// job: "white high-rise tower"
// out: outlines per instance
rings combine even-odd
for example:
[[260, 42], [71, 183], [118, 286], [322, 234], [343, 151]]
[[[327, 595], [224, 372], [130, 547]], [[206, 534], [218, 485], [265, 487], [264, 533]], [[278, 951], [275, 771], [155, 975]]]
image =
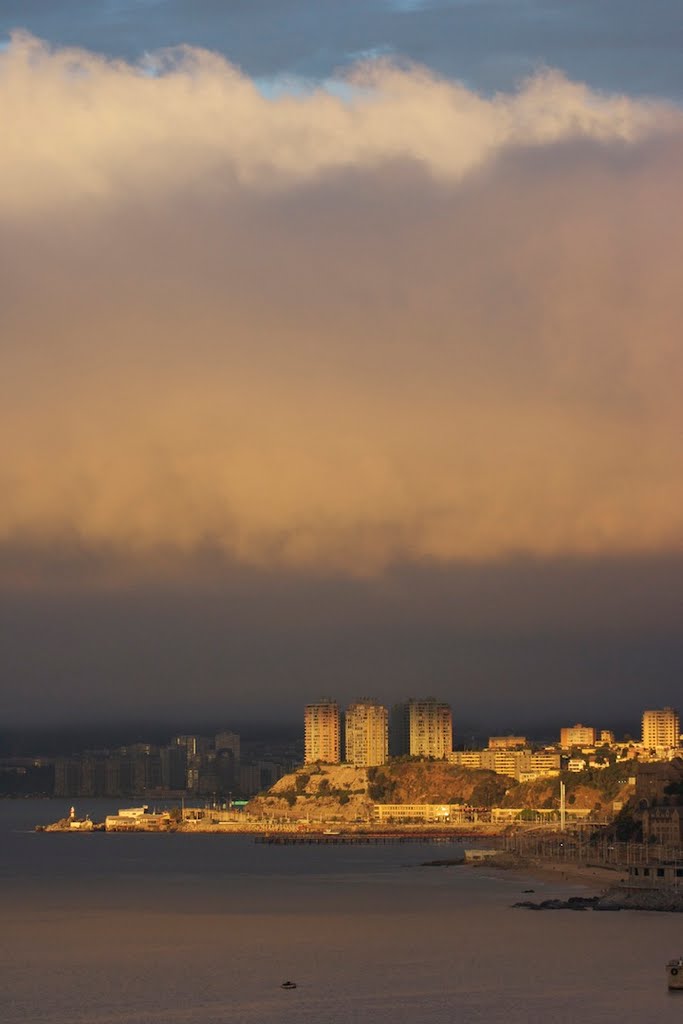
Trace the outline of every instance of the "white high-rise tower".
[[347, 763], [363, 767], [377, 766], [385, 763], [388, 755], [388, 710], [377, 701], [364, 699], [348, 705], [345, 715], [345, 759]]
[[305, 709], [305, 763], [320, 761], [327, 763], [340, 763], [340, 716], [338, 703], [330, 699], [324, 699], [319, 702], [307, 705]]
[[680, 745], [680, 721], [678, 712], [671, 708], [643, 711], [642, 722], [642, 743], [644, 747], [657, 750], [662, 750], [676, 748]]

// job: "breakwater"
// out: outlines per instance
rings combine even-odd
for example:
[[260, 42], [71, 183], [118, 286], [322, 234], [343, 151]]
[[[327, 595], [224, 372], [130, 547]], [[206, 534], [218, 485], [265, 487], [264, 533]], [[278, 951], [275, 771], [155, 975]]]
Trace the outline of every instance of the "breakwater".
[[381, 833], [344, 833], [334, 834], [303, 832], [279, 832], [259, 834], [255, 836], [254, 841], [261, 844], [280, 845], [335, 845], [339, 844], [352, 845], [372, 845], [394, 843], [436, 843], [445, 844], [460, 843], [464, 837], [462, 833], [445, 835], [441, 832]]
[[573, 896], [567, 899], [548, 899], [540, 901], [522, 901], [515, 903], [512, 907], [535, 911], [558, 910], [584, 911], [588, 910], [599, 911], [612, 911], [631, 910], [654, 911], [672, 913], [683, 913], [683, 893], [671, 888], [661, 888], [637, 889], [627, 886], [614, 886], [600, 896], [583, 897]]

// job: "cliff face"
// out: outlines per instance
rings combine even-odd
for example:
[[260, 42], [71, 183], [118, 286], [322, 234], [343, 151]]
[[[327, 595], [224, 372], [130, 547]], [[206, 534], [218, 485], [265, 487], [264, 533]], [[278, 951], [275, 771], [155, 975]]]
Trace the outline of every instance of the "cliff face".
[[437, 804], [460, 803], [480, 807], [489, 807], [500, 803], [509, 787], [515, 784], [511, 778], [486, 770], [470, 770], [441, 761], [417, 761], [406, 760], [393, 762], [375, 769], [369, 769], [370, 794], [373, 803], [422, 803]]
[[[634, 769], [630, 765], [621, 764], [604, 769], [591, 770], [580, 773], [563, 773], [562, 777], [567, 786], [567, 807], [609, 813], [615, 800], [625, 804], [633, 797], [634, 787], [627, 782]], [[558, 780], [554, 778], [540, 778], [527, 783], [512, 785], [501, 804], [510, 807], [543, 808], [559, 808], [559, 793]]]
[[371, 817], [373, 803], [368, 793], [368, 769], [344, 765], [308, 765], [282, 778], [265, 794], [254, 798], [248, 805], [249, 814], [266, 818], [277, 818], [295, 821], [302, 819], [325, 822], [338, 821], [342, 822], [365, 821]]

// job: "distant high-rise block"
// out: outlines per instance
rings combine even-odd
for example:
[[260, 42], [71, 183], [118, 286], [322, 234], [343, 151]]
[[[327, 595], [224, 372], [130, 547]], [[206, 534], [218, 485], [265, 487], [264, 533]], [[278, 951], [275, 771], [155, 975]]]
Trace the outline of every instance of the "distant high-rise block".
[[194, 735], [180, 735], [174, 737], [172, 741], [172, 745], [183, 748], [186, 752], [186, 756], [189, 758], [197, 755], [200, 751], [201, 737]]
[[350, 764], [363, 767], [377, 766], [385, 763], [388, 755], [388, 713], [386, 708], [374, 700], [361, 700], [348, 705], [345, 715], [345, 761]]
[[649, 710], [643, 711], [642, 724], [642, 745], [648, 748], [661, 750], [675, 748], [680, 745], [680, 719], [677, 711], [671, 708]]
[[320, 761], [327, 763], [340, 763], [340, 716], [338, 703], [331, 700], [323, 700], [319, 702], [307, 705], [305, 709], [305, 763]]
[[411, 699], [392, 708], [392, 725], [391, 748], [393, 755], [409, 754], [413, 756], [433, 757], [439, 759], [447, 757], [452, 751], [452, 715], [450, 705], [432, 698]]
[[170, 745], [160, 750], [162, 785], [164, 789], [179, 791], [184, 789], [186, 785], [187, 769], [187, 755], [186, 750], [183, 746], [175, 745]]
[[240, 736], [232, 731], [227, 730], [223, 730], [215, 736], [214, 744], [216, 752], [225, 751], [231, 751], [236, 764], [239, 764], [241, 751]]
[[594, 746], [596, 741], [596, 730], [592, 727], [588, 727], [578, 723], [571, 727], [562, 728], [560, 735], [560, 744], [563, 749], [568, 749], [574, 746], [584, 747], [587, 746]]

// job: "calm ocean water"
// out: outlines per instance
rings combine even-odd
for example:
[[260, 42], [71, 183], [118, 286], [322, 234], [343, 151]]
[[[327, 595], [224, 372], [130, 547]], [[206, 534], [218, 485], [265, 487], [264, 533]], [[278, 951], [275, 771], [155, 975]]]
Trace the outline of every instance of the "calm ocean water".
[[[485, 869], [420, 867], [421, 861], [447, 856], [449, 847], [418, 845], [376, 847], [271, 847], [254, 844], [247, 836], [43, 835], [30, 831], [34, 824], [54, 820], [69, 809], [58, 801], [0, 802], [0, 884], [2, 888], [0, 1019], [4, 1024], [262, 1024], [430, 1024], [526, 1022], [610, 1022], [652, 1024], [683, 1021], [683, 997], [666, 991], [664, 962], [683, 951], [683, 921], [680, 916], [649, 913], [531, 913], [510, 908], [530, 884], [540, 896], [582, 892], [562, 883], [538, 883]], [[106, 805], [93, 801], [89, 809], [100, 819]], [[285, 978], [298, 982], [294, 992], [280, 990]]]

